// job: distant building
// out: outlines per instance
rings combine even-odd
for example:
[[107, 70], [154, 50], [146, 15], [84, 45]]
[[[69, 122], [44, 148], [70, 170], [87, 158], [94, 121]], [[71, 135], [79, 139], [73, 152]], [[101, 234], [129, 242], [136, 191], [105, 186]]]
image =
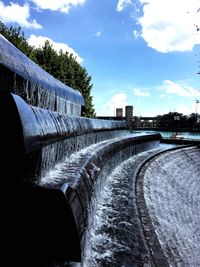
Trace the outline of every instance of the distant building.
[[133, 106], [126, 106], [125, 109], [125, 118], [127, 122], [128, 125], [130, 125], [131, 120], [133, 117]]
[[121, 108], [116, 108], [116, 117], [122, 118], [123, 116], [123, 109]]

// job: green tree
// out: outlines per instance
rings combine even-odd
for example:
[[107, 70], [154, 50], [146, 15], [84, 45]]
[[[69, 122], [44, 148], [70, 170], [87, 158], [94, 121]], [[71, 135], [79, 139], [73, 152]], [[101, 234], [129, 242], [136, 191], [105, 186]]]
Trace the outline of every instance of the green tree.
[[169, 114], [160, 115], [156, 117], [156, 119], [157, 127], [166, 128], [166, 129], [179, 128], [193, 128], [197, 123], [197, 115], [194, 113], [189, 114], [191, 115], [183, 115], [182, 113], [172, 112], [167, 113]]
[[175, 128], [179, 126], [180, 127], [182, 120], [182, 118], [183, 114], [175, 112], [170, 112], [167, 114], [157, 116], [156, 121], [158, 127], [165, 128]]
[[195, 113], [192, 113], [188, 116], [186, 116], [185, 126], [188, 127], [192, 128], [193, 127], [194, 127], [197, 121], [197, 117]]

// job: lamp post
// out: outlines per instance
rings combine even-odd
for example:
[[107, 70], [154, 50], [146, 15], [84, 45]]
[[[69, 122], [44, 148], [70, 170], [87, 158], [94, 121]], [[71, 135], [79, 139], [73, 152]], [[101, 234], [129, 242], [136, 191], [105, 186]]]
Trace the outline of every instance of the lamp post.
[[197, 108], [198, 110], [198, 105], [200, 102], [199, 100], [195, 100], [196, 104], [195, 115], [196, 113], [196, 119], [197, 117], [197, 113], [198, 115]]

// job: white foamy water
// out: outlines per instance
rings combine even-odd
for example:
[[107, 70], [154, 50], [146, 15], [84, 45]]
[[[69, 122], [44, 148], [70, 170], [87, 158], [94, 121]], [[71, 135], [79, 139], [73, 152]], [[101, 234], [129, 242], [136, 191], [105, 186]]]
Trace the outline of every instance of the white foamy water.
[[158, 148], [150, 151], [144, 152], [132, 157], [124, 162], [109, 175], [104, 183], [97, 185], [93, 196], [90, 210], [88, 228], [86, 233], [82, 266], [85, 267], [108, 266], [150, 266], [149, 253], [145, 243], [136, 204], [135, 183], [135, 175], [138, 169], [139, 164], [148, 157], [159, 151]]
[[144, 176], [144, 195], [147, 206], [155, 231], [168, 262], [170, 266], [191, 267], [195, 267], [200, 266], [200, 150], [196, 148], [187, 148], [178, 151], [174, 151], [163, 155], [152, 161]]

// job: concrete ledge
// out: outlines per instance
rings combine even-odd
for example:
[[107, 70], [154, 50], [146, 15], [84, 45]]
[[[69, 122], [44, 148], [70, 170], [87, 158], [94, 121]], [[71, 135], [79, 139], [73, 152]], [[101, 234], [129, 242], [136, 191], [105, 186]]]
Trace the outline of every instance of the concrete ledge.
[[8, 250], [12, 255], [16, 255], [13, 259], [14, 262], [12, 266], [19, 264], [18, 266], [51, 266], [50, 262], [65, 262], [66, 260], [79, 261], [81, 260], [81, 253], [79, 236], [71, 209], [65, 196], [61, 190], [51, 189], [47, 189], [39, 187], [23, 186], [17, 186], [14, 190], [10, 190], [12, 197], [7, 205], [6, 214], [6, 218], [7, 224], [4, 229], [6, 229], [6, 244], [10, 244]]
[[35, 107], [28, 105], [23, 99], [16, 95], [12, 95], [14, 101], [19, 114], [19, 118], [21, 122], [26, 153], [29, 153], [36, 150], [40, 149], [44, 146], [54, 142], [81, 135], [98, 131], [117, 130], [124, 129], [128, 128], [125, 121], [111, 121], [92, 119], [82, 117], [66, 115]]
[[176, 144], [191, 145], [200, 145], [200, 140], [192, 139], [176, 138], [162, 138], [162, 142], [161, 140], [162, 143], [171, 144]]

